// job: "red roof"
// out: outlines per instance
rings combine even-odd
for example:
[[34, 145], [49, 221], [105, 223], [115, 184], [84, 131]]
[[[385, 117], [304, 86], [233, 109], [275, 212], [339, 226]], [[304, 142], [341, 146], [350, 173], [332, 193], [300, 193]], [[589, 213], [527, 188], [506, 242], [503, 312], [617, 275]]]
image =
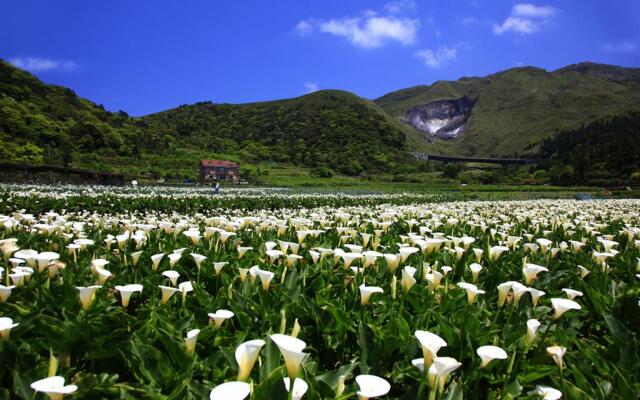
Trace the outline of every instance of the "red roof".
[[236, 168], [239, 166], [237, 163], [231, 161], [223, 160], [201, 160], [200, 164], [202, 166], [217, 167]]

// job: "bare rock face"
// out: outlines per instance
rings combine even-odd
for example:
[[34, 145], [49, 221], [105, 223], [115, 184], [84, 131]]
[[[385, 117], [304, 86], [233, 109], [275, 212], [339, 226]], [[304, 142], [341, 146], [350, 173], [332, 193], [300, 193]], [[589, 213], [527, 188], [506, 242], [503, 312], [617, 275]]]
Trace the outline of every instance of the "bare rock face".
[[418, 130], [425, 133], [427, 137], [445, 139], [454, 139], [460, 135], [463, 131], [468, 118], [474, 105], [473, 101], [464, 96], [458, 99], [446, 99], [433, 101], [412, 107], [406, 111], [405, 116], [409, 124]]

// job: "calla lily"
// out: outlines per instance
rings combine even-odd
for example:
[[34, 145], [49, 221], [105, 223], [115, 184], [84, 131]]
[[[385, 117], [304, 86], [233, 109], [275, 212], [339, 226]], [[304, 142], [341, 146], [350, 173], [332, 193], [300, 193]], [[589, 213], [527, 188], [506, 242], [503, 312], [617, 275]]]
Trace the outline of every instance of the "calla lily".
[[439, 287], [443, 276], [440, 272], [433, 270], [431, 273], [425, 274], [425, 278], [427, 281], [429, 290], [432, 291], [437, 290]]
[[553, 319], [557, 319], [561, 317], [564, 313], [570, 310], [580, 310], [581, 306], [573, 300], [558, 298], [552, 298], [551, 300], [552, 306], [554, 310]]
[[180, 275], [177, 271], [173, 270], [169, 270], [162, 272], [162, 276], [163, 276], [169, 279], [173, 287], [177, 285], [177, 281], [180, 276]]
[[245, 342], [241, 344], [236, 348], [235, 357], [239, 367], [238, 378], [239, 381], [243, 381], [248, 378], [262, 348], [265, 344], [265, 340], [257, 339]]
[[407, 266], [403, 268], [402, 273], [401, 285], [405, 293], [409, 291], [414, 284], [416, 283], [416, 279], [414, 277], [416, 271], [415, 267]]
[[65, 378], [58, 376], [53, 376], [35, 382], [30, 385], [33, 390], [37, 392], [41, 392], [46, 394], [51, 400], [61, 400], [64, 395], [73, 393], [78, 390], [76, 385], [65, 385]]
[[269, 256], [270, 263], [273, 264], [281, 257], [285, 254], [284, 253], [283, 251], [272, 249], [274, 250], [269, 250], [264, 253], [268, 256]]
[[120, 292], [122, 305], [125, 309], [128, 305], [130, 300], [131, 295], [135, 292], [142, 292], [143, 288], [143, 285], [137, 284], [130, 284], [122, 286], [115, 286], [115, 289]]
[[423, 352], [423, 363], [428, 367], [430, 366], [433, 360], [437, 356], [437, 352], [443, 347], [447, 347], [447, 343], [439, 336], [433, 333], [427, 331], [419, 330], [414, 333], [416, 337], [419, 342]]
[[383, 293], [383, 289], [379, 287], [373, 286], [365, 286], [365, 284], [361, 284], [359, 287], [360, 292], [361, 296], [361, 305], [367, 305], [372, 294], [377, 293]]
[[[212, 265], [214, 265], [214, 269], [217, 277], [218, 276], [219, 276], [222, 271], [223, 267], [229, 263], [227, 262], [216, 262]], [[244, 281], [241, 275], [241, 281], [244, 282]], [[245, 279], [246, 277], [246, 271], [245, 273]], [[238, 269], [241, 271], [242, 271], [242, 269]]]
[[548, 272], [548, 269], [545, 267], [530, 263], [526, 263], [523, 269], [523, 274], [525, 277], [525, 283], [529, 285], [533, 283], [537, 278], [538, 273], [543, 272]]
[[399, 248], [400, 260], [401, 262], [405, 262], [410, 255], [416, 253], [420, 251], [420, 249], [416, 247], [401, 247]]
[[548, 250], [549, 246], [551, 246], [553, 242], [551, 240], [543, 238], [539, 238], [535, 240], [537, 241], [536, 242], [540, 247], [542, 254], [546, 254], [547, 250]]
[[478, 276], [480, 272], [483, 268], [480, 264], [476, 263], [472, 263], [469, 267], [472, 273], [472, 282], [476, 282], [478, 278]]
[[515, 282], [513, 281], [507, 281], [497, 286], [498, 290], [498, 307], [499, 307], [503, 306], [512, 287]]
[[529, 345], [535, 340], [537, 331], [539, 328], [541, 324], [537, 319], [529, 319], [527, 322], [527, 333], [525, 339], [525, 345]]
[[29, 249], [23, 249], [14, 253], [13, 256], [15, 258], [24, 259], [28, 266], [32, 268], [36, 268], [37, 264], [36, 259], [37, 254], [38, 256], [38, 251]]
[[490, 260], [495, 261], [500, 257], [503, 252], [508, 251], [508, 247], [502, 246], [494, 246], [489, 249], [489, 256]]
[[286, 256], [286, 265], [287, 267], [291, 267], [295, 265], [298, 261], [299, 260], [303, 258], [302, 256], [295, 254], [291, 254]]
[[546, 349], [548, 354], [553, 358], [557, 366], [561, 369], [563, 369], [563, 357], [566, 352], [566, 348], [562, 346], [551, 346]]
[[293, 381], [298, 375], [300, 367], [307, 354], [301, 351], [306, 347], [306, 343], [303, 341], [294, 337], [282, 334], [274, 334], [269, 337], [277, 345], [284, 359], [289, 378]]
[[294, 381], [293, 388], [292, 392], [290, 388], [290, 379], [286, 378], [283, 378], [285, 388], [287, 392], [291, 392], [291, 399], [294, 400], [300, 400], [308, 390], [308, 384], [303, 380], [297, 377]]
[[197, 270], [200, 270], [201, 268], [201, 264], [207, 257], [203, 255], [195, 253], [191, 253], [192, 258], [193, 258], [196, 265]]
[[321, 253], [318, 252], [313, 250], [310, 250], [309, 253], [310, 256], [313, 264], [317, 264], [320, 258], [321, 254]]
[[580, 265], [578, 265], [578, 269], [580, 273], [580, 277], [583, 279], [588, 275], [589, 275], [591, 271], [584, 267]]
[[424, 372], [424, 358], [418, 358], [412, 360], [412, 365], [417, 368], [420, 372]]
[[366, 268], [374, 264], [379, 257], [383, 257], [383, 254], [376, 251], [366, 251], [362, 253], [364, 258], [364, 260], [363, 267]]
[[38, 272], [43, 272], [48, 266], [52, 261], [59, 259], [59, 254], [54, 252], [42, 252], [44, 253], [40, 253], [35, 257], [37, 264], [38, 268]]
[[517, 306], [522, 296], [530, 291], [530, 288], [518, 282], [513, 282], [512, 288], [514, 304]]
[[238, 259], [240, 259], [245, 255], [247, 251], [249, 251], [253, 249], [253, 247], [246, 247], [238, 246], [237, 249], [238, 255]]
[[11, 330], [19, 325], [18, 323], [13, 323], [13, 319], [6, 317], [0, 317], [0, 336], [4, 342], [9, 341], [10, 336], [10, 332]]
[[143, 253], [142, 251], [138, 251], [138, 252], [131, 253], [131, 258], [132, 266], [135, 267], [136, 267], [139, 261], [140, 257]]
[[457, 286], [465, 290], [466, 290], [468, 304], [472, 304], [475, 300], [477, 295], [479, 294], [483, 294], [486, 292], [483, 290], [481, 290], [477, 288], [477, 286], [469, 283], [463, 282], [461, 282], [457, 284]]
[[462, 364], [455, 359], [450, 357], [436, 357], [434, 360], [428, 371], [428, 383], [433, 388], [437, 386], [440, 392], [444, 392], [446, 381], [451, 373], [460, 367]]
[[500, 347], [494, 346], [488, 345], [490, 346], [483, 346], [478, 348], [477, 351], [478, 356], [481, 358], [481, 363], [480, 367], [483, 368], [487, 366], [492, 360], [498, 359], [503, 360], [508, 357], [506, 352]]
[[109, 271], [99, 266], [95, 266], [94, 270], [98, 277], [98, 283], [99, 285], [103, 285], [112, 275], [113, 274]]
[[[249, 269], [243, 268], [238, 268], [239, 274], [239, 276], [241, 283], [244, 283], [246, 280], [247, 275], [249, 271]], [[214, 265], [215, 267], [215, 264]]]
[[222, 325], [223, 322], [227, 319], [232, 318], [235, 314], [229, 310], [221, 309], [222, 310], [218, 310], [214, 313], [209, 313], [208, 315], [211, 320], [213, 320], [216, 329], [220, 329]]
[[165, 255], [165, 253], [160, 253], [151, 256], [152, 264], [152, 268], [155, 272], [157, 270], [162, 259]]
[[87, 311], [90, 307], [95, 298], [95, 292], [103, 286], [97, 285], [86, 287], [76, 287], [79, 291], [80, 301], [84, 310]]
[[259, 268], [256, 272], [261, 281], [263, 290], [267, 291], [269, 288], [270, 283], [273, 278], [275, 274], [273, 272], [260, 269]]
[[475, 258], [476, 263], [480, 263], [482, 256], [484, 252], [482, 249], [474, 248], [473, 250]]
[[353, 262], [354, 261], [358, 259], [362, 259], [363, 255], [359, 253], [350, 252], [352, 253], [343, 253], [341, 256], [343, 260], [345, 270], [346, 269], [350, 268], [349, 267]]
[[200, 329], [193, 329], [189, 331], [188, 331], [185, 339], [185, 343], [186, 351], [188, 355], [192, 355], [194, 353], [197, 342], [197, 337], [200, 333]]
[[227, 382], [217, 386], [211, 391], [210, 396], [210, 400], [243, 400], [247, 398], [251, 392], [251, 386], [245, 382], [241, 382], [234, 381], [230, 382]]
[[395, 273], [394, 272], [397, 268], [401, 259], [401, 254], [384, 254], [384, 257], [386, 261], [387, 265], [388, 268], [391, 273]]
[[540, 297], [544, 296], [546, 293], [543, 291], [533, 288], [529, 288], [528, 290], [531, 295], [532, 299], [532, 304], [535, 308], [536, 307]]
[[573, 300], [574, 298], [583, 296], [583, 293], [580, 291], [575, 290], [568, 288], [563, 288], [562, 291], [565, 292], [569, 300]]
[[16, 287], [14, 286], [8, 286], [0, 285], [0, 303], [5, 303], [8, 299], [12, 292], [12, 290]]
[[390, 384], [384, 379], [380, 377], [373, 375], [358, 375], [355, 379], [359, 387], [359, 391], [357, 392], [359, 400], [365, 400], [386, 395], [390, 390]]
[[173, 287], [171, 287], [159, 285], [160, 290], [161, 288], [161, 293], [162, 297], [161, 298], [161, 303], [162, 305], [166, 304], [169, 300], [175, 293], [180, 292], [180, 289]]
[[559, 400], [562, 396], [562, 392], [554, 388], [546, 386], [538, 385], [534, 391], [528, 394], [536, 394], [542, 396], [543, 400]]
[[174, 252], [168, 255], [169, 262], [170, 268], [173, 268], [181, 258], [182, 257], [182, 253], [176, 253], [174, 250]]

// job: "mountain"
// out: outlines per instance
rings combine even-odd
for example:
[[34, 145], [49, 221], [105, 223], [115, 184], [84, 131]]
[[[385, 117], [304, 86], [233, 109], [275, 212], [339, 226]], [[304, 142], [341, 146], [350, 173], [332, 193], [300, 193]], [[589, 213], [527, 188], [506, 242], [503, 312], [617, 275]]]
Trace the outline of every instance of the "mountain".
[[396, 122], [371, 101], [343, 91], [320, 91], [292, 99], [237, 105], [204, 102], [184, 106], [140, 118], [131, 118], [124, 112], [112, 113], [62, 87], [45, 84], [32, 75], [0, 60], [0, 159], [13, 162], [42, 163], [48, 156], [48, 149], [52, 152], [51, 161], [55, 164], [71, 163], [83, 166], [120, 170], [131, 162], [146, 158], [143, 167], [149, 171], [157, 167], [165, 170], [162, 175], [172, 175], [167, 169], [197, 171], [198, 158], [221, 154], [244, 163], [271, 161], [311, 167], [328, 167], [351, 176], [364, 172], [394, 171], [413, 158], [406, 152], [406, 136]]
[[543, 141], [541, 145], [541, 154], [549, 158], [551, 164], [550, 173], [554, 183], [563, 185], [579, 183], [591, 185], [610, 186], [631, 184], [636, 185], [640, 182], [640, 112], [632, 112], [627, 114], [599, 120], [582, 126], [575, 130], [561, 132], [554, 136]]
[[214, 153], [234, 154], [245, 160], [256, 162], [269, 160], [308, 166], [328, 166], [347, 175], [356, 175], [365, 170], [372, 172], [392, 170], [410, 156], [405, 151], [405, 135], [396, 122], [372, 102], [347, 92], [334, 90], [323, 90], [292, 99], [238, 105], [226, 104], [215, 104], [207, 102], [183, 106], [142, 118], [147, 132], [145, 147], [156, 148], [164, 142], [163, 137], [184, 145], [202, 147]]
[[494, 156], [519, 156], [538, 153], [540, 141], [555, 135], [558, 131], [576, 129], [582, 125], [604, 117], [640, 110], [640, 68], [630, 68], [590, 63], [579, 63], [550, 72], [543, 69], [531, 67], [514, 68], [484, 77], [467, 77], [454, 81], [440, 81], [428, 86], [418, 86], [393, 92], [376, 99], [375, 103], [398, 121], [409, 136], [424, 139], [419, 147], [429, 152], [459, 155]]
[[244, 104], [217, 104], [206, 102], [187, 105], [138, 118], [131, 118], [123, 111], [111, 112], [63, 87], [45, 84], [29, 73], [0, 60], [0, 159], [14, 162], [63, 164], [133, 173], [148, 173], [170, 177], [183, 176], [196, 177], [198, 159], [217, 157], [240, 161], [245, 171], [267, 162], [337, 171], [347, 175], [390, 173], [397, 175], [418, 169], [418, 164], [408, 151], [423, 151], [456, 155], [497, 156], [538, 155], [545, 140], [553, 139], [561, 131], [572, 131], [596, 120], [640, 110], [640, 69], [588, 63], [575, 64], [550, 72], [534, 67], [514, 68], [484, 77], [467, 77], [454, 81], [440, 81], [428, 86], [418, 86], [390, 93], [372, 101], [340, 90], [325, 90], [290, 99]]
[[45, 161], [45, 147], [50, 146], [53, 152], [52, 158], [60, 163], [71, 160], [73, 152], [91, 152], [98, 149], [127, 156], [134, 155], [135, 141], [141, 132], [135, 121], [124, 112], [112, 113], [86, 99], [79, 98], [72, 90], [58, 86], [45, 84], [29, 73], [0, 60], [0, 159], [8, 161], [37, 163]]

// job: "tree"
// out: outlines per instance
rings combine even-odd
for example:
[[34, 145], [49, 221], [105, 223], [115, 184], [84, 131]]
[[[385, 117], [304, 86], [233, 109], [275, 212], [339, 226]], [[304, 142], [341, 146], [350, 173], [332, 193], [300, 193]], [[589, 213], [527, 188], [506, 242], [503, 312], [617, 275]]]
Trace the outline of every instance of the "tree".
[[19, 163], [36, 164], [40, 164], [44, 163], [44, 150], [36, 145], [28, 143], [17, 147], [13, 156], [12, 161]]

